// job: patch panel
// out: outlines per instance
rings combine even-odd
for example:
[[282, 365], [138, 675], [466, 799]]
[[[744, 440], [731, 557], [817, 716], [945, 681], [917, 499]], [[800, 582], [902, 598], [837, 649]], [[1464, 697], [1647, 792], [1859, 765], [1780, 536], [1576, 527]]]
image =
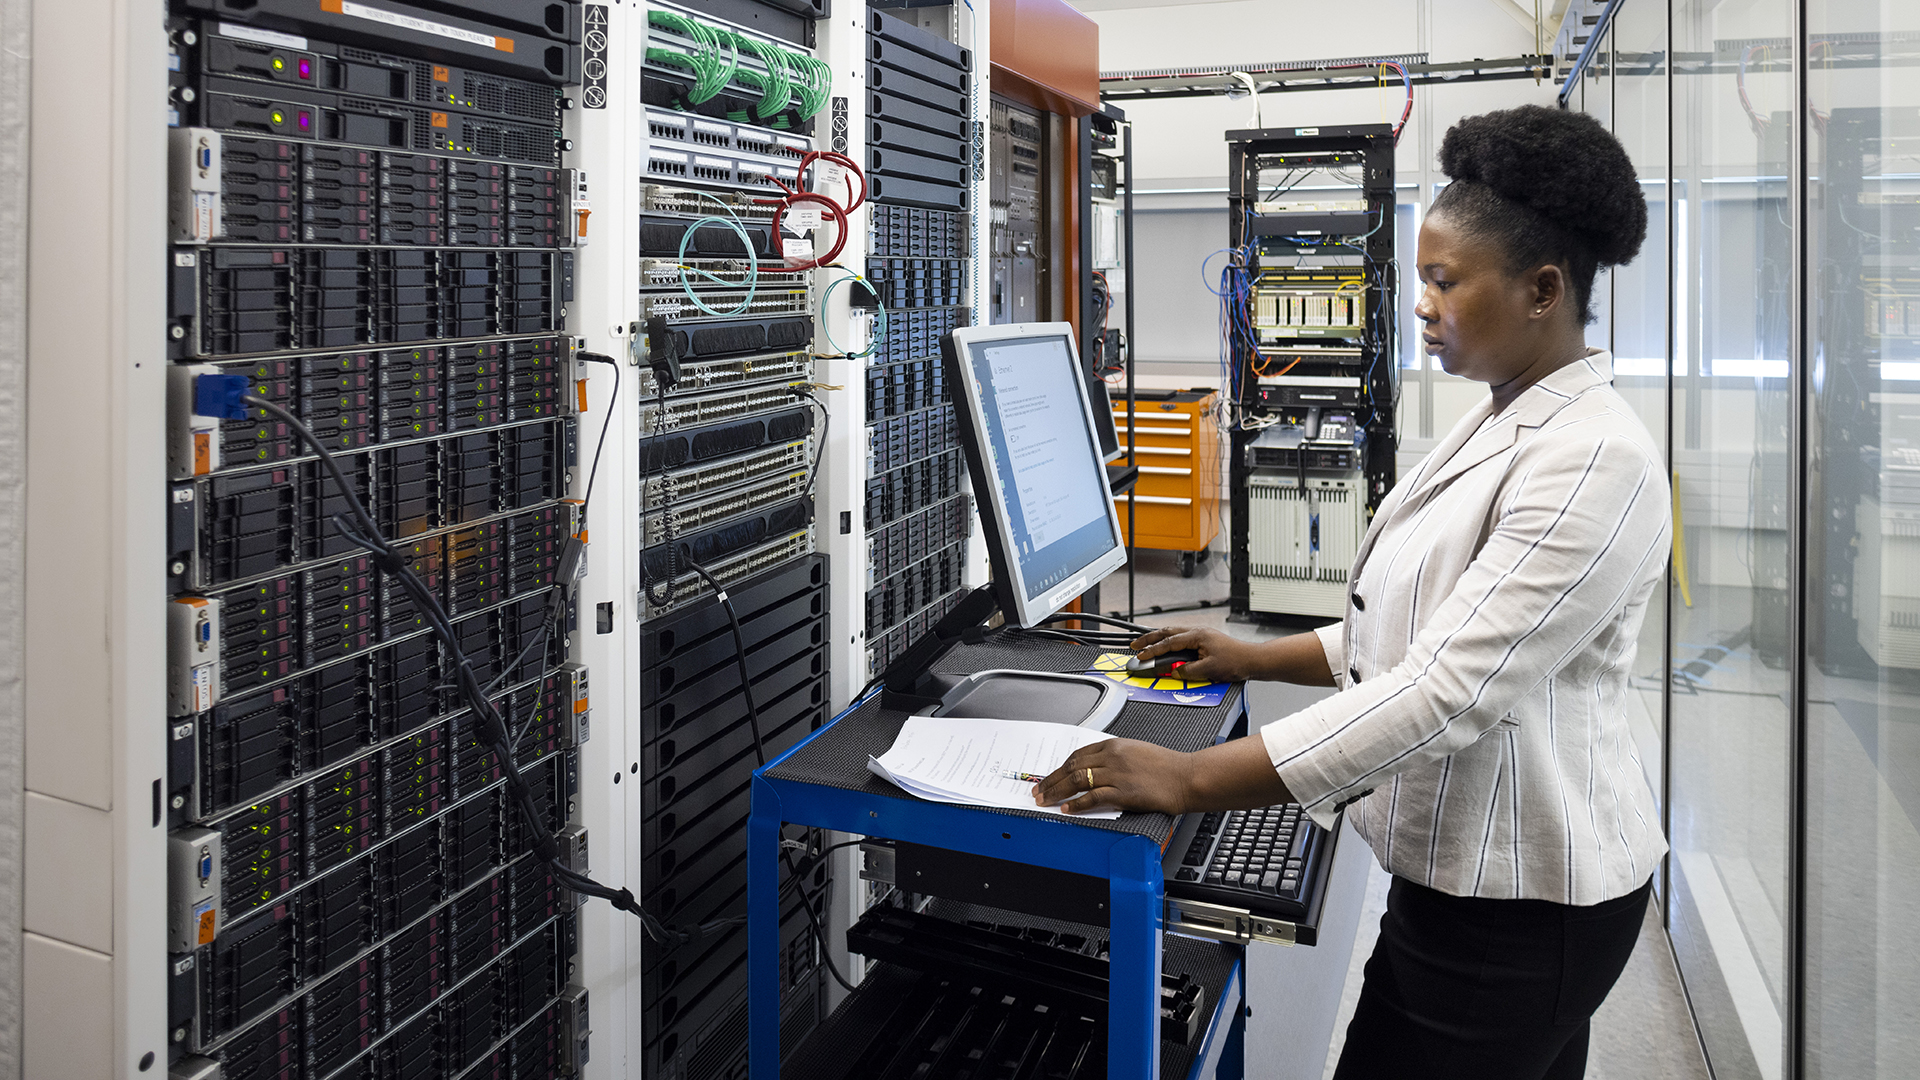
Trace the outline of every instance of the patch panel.
[[[649, 12], [641, 95], [647, 106], [719, 119], [751, 116], [770, 128], [805, 134], [813, 129], [813, 117], [826, 105], [831, 85], [831, 70], [809, 53], [796, 50], [756, 29], [662, 6]], [[710, 70], [716, 49], [706, 42], [716, 42], [727, 55], [725, 71], [717, 78]], [[765, 56], [777, 52], [780, 72], [773, 71]], [[809, 11], [802, 14], [812, 19], [824, 12]]]
[[647, 108], [644, 113], [650, 139], [708, 152], [737, 151], [761, 157], [786, 159], [795, 163], [813, 148], [812, 140], [806, 137], [722, 119], [716, 119], [664, 109]]
[[798, 169], [783, 158], [749, 154], [739, 151], [704, 151], [681, 148], [649, 142], [645, 148], [644, 173], [649, 176], [682, 183], [709, 184], [760, 191], [778, 191], [777, 179], [792, 187], [798, 180]]

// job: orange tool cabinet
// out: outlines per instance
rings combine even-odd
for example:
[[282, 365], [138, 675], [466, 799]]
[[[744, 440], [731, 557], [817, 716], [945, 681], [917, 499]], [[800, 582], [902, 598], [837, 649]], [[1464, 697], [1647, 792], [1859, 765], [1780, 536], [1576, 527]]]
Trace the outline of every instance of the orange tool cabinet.
[[1196, 565], [1206, 562], [1220, 526], [1219, 494], [1222, 475], [1218, 435], [1212, 416], [1218, 395], [1209, 389], [1171, 392], [1136, 392], [1133, 416], [1129, 416], [1124, 396], [1113, 400], [1114, 421], [1123, 447], [1131, 427], [1140, 477], [1131, 491], [1116, 498], [1124, 530], [1131, 500], [1135, 534], [1128, 538], [1135, 547], [1181, 551], [1180, 569], [1183, 576], [1191, 576]]

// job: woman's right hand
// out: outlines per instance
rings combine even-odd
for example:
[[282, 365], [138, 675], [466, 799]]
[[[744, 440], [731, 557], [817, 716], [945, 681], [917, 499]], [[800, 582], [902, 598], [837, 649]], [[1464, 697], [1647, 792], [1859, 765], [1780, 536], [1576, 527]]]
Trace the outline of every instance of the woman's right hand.
[[1237, 639], [1213, 628], [1170, 627], [1154, 630], [1132, 641], [1129, 646], [1144, 661], [1174, 650], [1195, 650], [1200, 657], [1180, 668], [1179, 677], [1190, 682], [1235, 682], [1261, 678], [1264, 667], [1259, 645]]

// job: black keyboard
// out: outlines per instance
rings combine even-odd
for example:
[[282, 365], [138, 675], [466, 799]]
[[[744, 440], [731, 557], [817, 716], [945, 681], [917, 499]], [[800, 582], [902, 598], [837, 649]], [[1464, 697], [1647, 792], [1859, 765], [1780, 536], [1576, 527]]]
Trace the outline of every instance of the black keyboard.
[[1162, 863], [1168, 895], [1283, 916], [1302, 916], [1315, 873], [1317, 856], [1327, 846], [1324, 832], [1307, 818], [1299, 804], [1289, 804], [1258, 809], [1187, 815], [1176, 828]]

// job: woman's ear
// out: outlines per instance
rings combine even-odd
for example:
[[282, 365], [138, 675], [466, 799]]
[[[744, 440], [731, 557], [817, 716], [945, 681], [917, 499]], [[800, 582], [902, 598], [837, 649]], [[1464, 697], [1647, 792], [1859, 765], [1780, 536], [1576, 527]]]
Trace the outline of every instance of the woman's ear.
[[1562, 267], [1547, 263], [1536, 270], [1534, 276], [1534, 300], [1531, 314], [1536, 318], [1543, 318], [1561, 304], [1568, 300], [1567, 279]]

